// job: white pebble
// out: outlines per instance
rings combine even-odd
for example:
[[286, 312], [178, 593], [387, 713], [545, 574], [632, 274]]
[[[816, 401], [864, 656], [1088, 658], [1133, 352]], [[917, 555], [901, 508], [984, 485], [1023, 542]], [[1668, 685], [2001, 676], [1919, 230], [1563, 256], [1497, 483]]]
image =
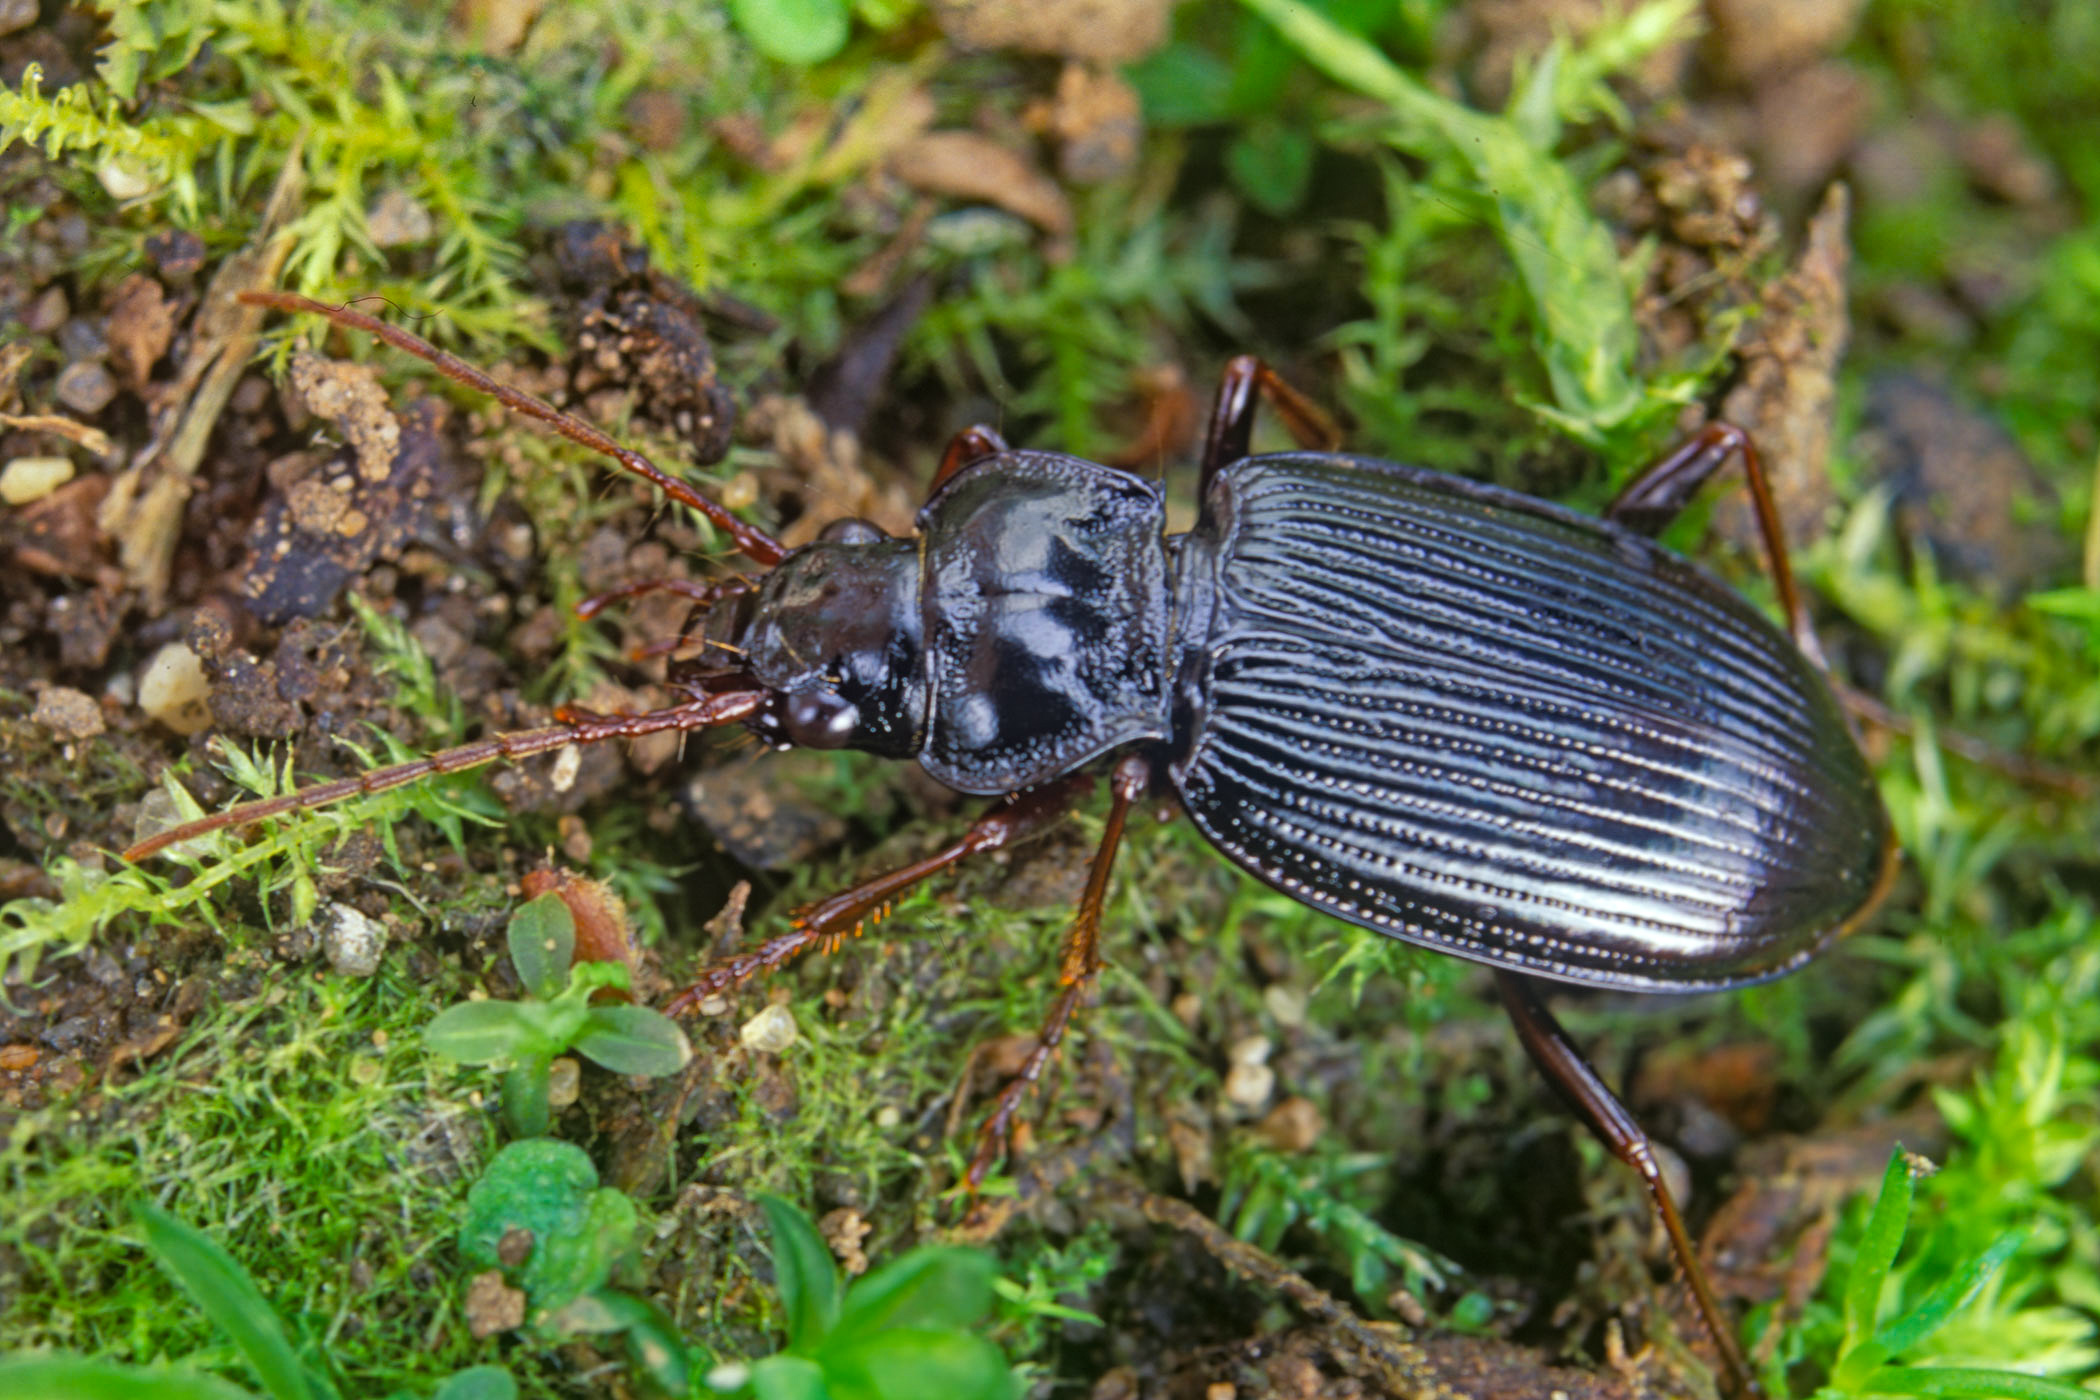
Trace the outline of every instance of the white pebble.
[[0, 500], [10, 505], [24, 505], [42, 498], [73, 477], [75, 469], [72, 460], [62, 456], [28, 456], [12, 459], [0, 472]]
[[574, 1057], [564, 1056], [555, 1059], [549, 1064], [548, 1101], [550, 1109], [558, 1110], [567, 1108], [577, 1101], [580, 1091], [580, 1064]]
[[149, 716], [181, 735], [193, 735], [209, 727], [213, 720], [206, 702], [210, 686], [199, 658], [183, 643], [168, 643], [147, 664], [139, 684], [139, 706]]
[[740, 1042], [747, 1049], [777, 1054], [783, 1052], [795, 1042], [798, 1032], [792, 1013], [785, 1004], [774, 1003], [765, 1007], [742, 1026], [739, 1033]]
[[342, 903], [330, 903], [321, 910], [317, 922], [325, 953], [335, 971], [343, 976], [369, 977], [377, 971], [387, 940], [386, 929], [353, 907]]

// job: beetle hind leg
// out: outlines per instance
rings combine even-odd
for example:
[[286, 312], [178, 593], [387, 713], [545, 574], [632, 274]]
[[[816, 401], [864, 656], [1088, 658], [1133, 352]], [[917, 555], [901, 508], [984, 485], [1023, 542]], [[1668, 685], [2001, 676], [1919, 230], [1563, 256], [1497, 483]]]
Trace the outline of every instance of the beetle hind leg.
[[1748, 431], [1717, 419], [1633, 478], [1604, 510], [1604, 518], [1639, 534], [1654, 537], [1682, 512], [1698, 489], [1733, 456], [1740, 455], [1776, 592], [1797, 645], [1823, 672], [1830, 670], [1796, 583], [1780, 517], [1762, 460]]
[[1266, 399], [1296, 441], [1308, 449], [1331, 452], [1340, 446], [1342, 435], [1330, 415], [1254, 355], [1240, 355], [1230, 361], [1222, 375], [1209, 422], [1201, 465], [1199, 500], [1206, 496], [1211, 482], [1221, 468], [1248, 455], [1257, 408]]
[[929, 495], [937, 490], [962, 468], [977, 460], [1009, 451], [1009, 446], [997, 431], [983, 425], [972, 425], [957, 432], [949, 441], [929, 487]]
[[1501, 996], [1522, 1044], [1536, 1065], [1611, 1152], [1640, 1176], [1671, 1243], [1678, 1266], [1693, 1294], [1697, 1309], [1717, 1350], [1729, 1393], [1747, 1400], [1764, 1400], [1764, 1395], [1704, 1271], [1660, 1167], [1653, 1144], [1634, 1117], [1604, 1083], [1542, 1001], [1536, 983], [1514, 972], [1497, 970], [1496, 977]]

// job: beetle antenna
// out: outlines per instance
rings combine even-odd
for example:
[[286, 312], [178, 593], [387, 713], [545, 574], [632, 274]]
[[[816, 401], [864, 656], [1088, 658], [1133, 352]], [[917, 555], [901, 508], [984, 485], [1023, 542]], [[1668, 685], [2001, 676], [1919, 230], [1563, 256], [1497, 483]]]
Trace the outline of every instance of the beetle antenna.
[[238, 805], [222, 812], [168, 828], [139, 841], [123, 853], [124, 860], [136, 862], [179, 843], [229, 827], [284, 814], [305, 811], [407, 785], [428, 776], [462, 771], [503, 759], [514, 760], [566, 747], [668, 731], [685, 732], [733, 723], [759, 712], [766, 700], [766, 692], [753, 690], [710, 695], [681, 705], [625, 716], [595, 716], [526, 731], [501, 734], [353, 776]]
[[291, 313], [304, 312], [321, 316], [338, 325], [365, 332], [427, 362], [448, 378], [489, 396], [514, 411], [544, 423], [559, 434], [609, 458], [625, 470], [650, 482], [668, 497], [691, 508], [732, 539], [738, 551], [760, 567], [771, 568], [785, 556], [786, 548], [771, 536], [737, 518], [728, 509], [667, 474], [642, 454], [626, 447], [593, 426], [531, 394], [502, 383], [471, 364], [394, 325], [346, 307], [333, 306], [293, 293], [249, 290], [237, 294], [242, 302]]

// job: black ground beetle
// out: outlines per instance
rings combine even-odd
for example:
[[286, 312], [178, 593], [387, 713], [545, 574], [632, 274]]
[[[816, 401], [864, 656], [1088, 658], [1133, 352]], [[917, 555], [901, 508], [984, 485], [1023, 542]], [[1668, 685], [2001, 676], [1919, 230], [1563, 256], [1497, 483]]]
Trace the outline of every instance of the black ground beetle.
[[[1197, 527], [1168, 537], [1159, 487], [1127, 472], [1059, 454], [1013, 450], [986, 428], [967, 429], [950, 444], [910, 539], [849, 518], [794, 552], [580, 421], [370, 316], [275, 292], [244, 299], [369, 332], [607, 456], [704, 516], [764, 573], [707, 584], [652, 580], [589, 601], [584, 611], [655, 588], [685, 593], [707, 609], [703, 655], [676, 672], [685, 702], [634, 716], [562, 712], [554, 726], [490, 739], [163, 830], [125, 854], [134, 860], [204, 832], [484, 763], [607, 739], [742, 724], [772, 746], [858, 749], [913, 760], [950, 789], [1000, 800], [946, 850], [797, 913], [790, 930], [710, 967], [671, 1006], [680, 1011], [850, 930], [918, 880], [1043, 827], [1091, 786], [1093, 767], [1110, 764], [1113, 805], [1061, 958], [1062, 989], [1034, 1051], [991, 1115], [968, 1175], [981, 1179], [1099, 972], [1102, 899], [1131, 804], [1169, 790], [1210, 841], [1245, 870], [1296, 899], [1371, 930], [1489, 964], [1525, 1049], [1612, 1151], [1641, 1174], [1737, 1391], [1756, 1387], [1697, 1260], [1647, 1138], [1543, 1005], [1541, 980], [1644, 993], [1737, 988], [1793, 971], [1866, 916], [1892, 878], [1895, 844], [1873, 780], [1824, 676], [1756, 453], [1741, 430], [1717, 423], [1636, 478], [1598, 521], [1504, 489], [1328, 450], [1248, 456], [1255, 405], [1266, 398], [1307, 449], [1335, 445], [1325, 416], [1252, 357], [1228, 367], [1205, 445]], [[1730, 455], [1743, 458], [1791, 640], [1727, 587], [1650, 539]]]

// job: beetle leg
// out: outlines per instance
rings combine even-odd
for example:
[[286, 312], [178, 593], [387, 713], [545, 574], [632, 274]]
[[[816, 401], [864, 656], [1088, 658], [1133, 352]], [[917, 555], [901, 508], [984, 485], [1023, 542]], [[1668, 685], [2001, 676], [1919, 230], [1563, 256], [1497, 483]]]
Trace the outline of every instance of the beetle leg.
[[1077, 1009], [1095, 983], [1103, 963], [1099, 951], [1099, 930], [1108, 881], [1131, 805], [1149, 788], [1150, 764], [1134, 753], [1118, 762], [1111, 779], [1113, 798], [1101, 843], [1094, 856], [1086, 889], [1060, 952], [1059, 971], [1062, 990], [1024, 1066], [1004, 1088], [979, 1134], [978, 1146], [963, 1181], [974, 1192], [1007, 1145], [1016, 1112], [1057, 1054]]
[[673, 577], [643, 579], [587, 597], [576, 604], [573, 610], [576, 618], [590, 620], [613, 602], [660, 592], [671, 592], [689, 598], [702, 607], [712, 607], [726, 598], [753, 590], [753, 580], [740, 575], [712, 582], [705, 582]]
[[961, 468], [976, 460], [1010, 451], [1008, 445], [996, 431], [982, 425], [973, 425], [959, 431], [950, 439], [929, 487], [929, 494], [938, 489]]
[[1603, 512], [1605, 518], [1644, 536], [1656, 536], [1683, 510], [1695, 492], [1733, 455], [1740, 452], [1773, 582], [1797, 645], [1822, 671], [1829, 667], [1796, 584], [1784, 533], [1761, 458], [1749, 433], [1733, 424], [1717, 419], [1639, 474], [1623, 488]]
[[312, 810], [351, 798], [395, 789], [437, 774], [449, 774], [507, 759], [512, 760], [616, 738], [635, 738], [666, 731], [686, 732], [739, 722], [762, 710], [768, 698], [764, 691], [737, 691], [703, 696], [676, 706], [624, 716], [600, 716], [579, 711], [547, 728], [501, 734], [352, 776], [255, 801], [162, 830], [127, 849], [122, 858], [135, 863], [163, 849], [221, 829], [284, 814]]
[[666, 1007], [667, 1014], [677, 1016], [764, 973], [780, 967], [802, 953], [858, 929], [869, 916], [876, 915], [912, 886], [972, 856], [1001, 848], [1038, 831], [1063, 814], [1093, 783], [1092, 774], [1074, 774], [1024, 793], [1004, 798], [969, 828], [961, 838], [936, 853], [794, 912], [790, 929], [767, 939], [756, 947], [714, 961]]
[[1521, 1042], [1533, 1061], [1612, 1153], [1639, 1174], [1667, 1234], [1680, 1269], [1693, 1293], [1696, 1306], [1717, 1348], [1731, 1393], [1753, 1400], [1764, 1398], [1702, 1267], [1662, 1173], [1653, 1145], [1636, 1119], [1604, 1083], [1546, 1007], [1533, 980], [1502, 969], [1495, 975], [1504, 1003]]
[[1266, 399], [1297, 442], [1308, 449], [1331, 452], [1340, 445], [1341, 435], [1331, 416], [1255, 356], [1241, 355], [1229, 361], [1221, 377], [1208, 428], [1202, 460], [1198, 500], [1203, 499], [1218, 469], [1249, 454], [1254, 421], [1260, 400]]

